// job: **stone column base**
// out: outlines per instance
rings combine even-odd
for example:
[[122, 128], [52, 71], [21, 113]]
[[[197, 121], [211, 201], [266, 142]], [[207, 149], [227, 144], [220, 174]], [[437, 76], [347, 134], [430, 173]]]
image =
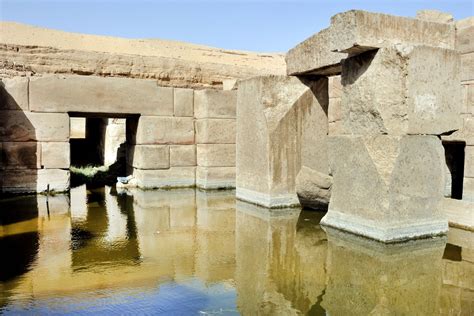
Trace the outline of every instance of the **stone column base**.
[[255, 191], [242, 188], [236, 188], [236, 198], [241, 200], [262, 206], [269, 208], [297, 207], [301, 205], [296, 194], [287, 194], [275, 195], [267, 194]]

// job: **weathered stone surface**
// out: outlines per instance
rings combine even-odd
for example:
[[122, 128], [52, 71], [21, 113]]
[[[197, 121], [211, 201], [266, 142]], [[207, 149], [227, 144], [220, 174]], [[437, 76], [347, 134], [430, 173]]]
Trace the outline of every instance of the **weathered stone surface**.
[[286, 53], [287, 75], [338, 75], [341, 71], [341, 67], [340, 63], [343, 58], [347, 57], [347, 54], [334, 52], [331, 51], [330, 38], [331, 28], [327, 28], [310, 37], [293, 48]]
[[186, 187], [190, 187], [195, 185], [195, 167], [173, 167], [169, 169], [159, 170], [153, 170], [133, 169], [133, 175], [136, 180], [137, 186], [141, 188], [149, 188]]
[[471, 178], [465, 177], [463, 183], [463, 195], [462, 199], [468, 201], [474, 202], [474, 178]]
[[141, 116], [138, 121], [138, 126], [127, 126], [128, 129], [136, 130], [135, 138], [132, 133], [131, 142], [135, 144], [194, 144], [194, 125], [193, 118], [189, 117], [167, 117], [145, 116]]
[[342, 91], [341, 76], [332, 76], [328, 78], [328, 94], [330, 99], [333, 98], [341, 98], [342, 95]]
[[5, 78], [0, 81], [0, 110], [19, 110], [28, 111], [29, 108], [28, 103], [28, 88], [29, 78], [25, 77], [15, 77], [13, 78]]
[[174, 88], [174, 115], [180, 117], [192, 117], [194, 114], [194, 92], [192, 89]]
[[238, 81], [237, 79], [226, 79], [224, 80], [223, 81], [223, 90], [236, 90], [238, 86], [237, 87]]
[[170, 147], [167, 145], [133, 145], [129, 147], [127, 155], [127, 163], [135, 168], [142, 169], [168, 169], [170, 166]]
[[207, 167], [235, 167], [236, 144], [197, 144], [196, 153], [197, 151], [197, 165]]
[[423, 46], [410, 46], [394, 45], [346, 59], [343, 63], [343, 70], [342, 81], [344, 93], [342, 97], [342, 107], [345, 132], [349, 134], [365, 134], [388, 133], [393, 135], [412, 134], [433, 134], [437, 135], [458, 129], [463, 125], [459, 114], [461, 110], [461, 92], [459, 82], [459, 55], [455, 51]]
[[107, 78], [88, 76], [58, 76], [54, 75], [30, 79], [29, 99], [30, 103], [30, 110], [34, 112], [87, 112], [131, 114], [156, 115], [173, 116], [173, 89], [166, 87], [158, 87], [155, 81], [148, 80], [121, 78]]
[[194, 94], [195, 118], [236, 118], [236, 91], [203, 90], [196, 90]]
[[0, 148], [0, 169], [36, 169], [41, 167], [41, 147], [39, 143], [35, 142], [4, 142]]
[[65, 191], [69, 189], [69, 171], [60, 169], [26, 169], [22, 170], [4, 170], [2, 173], [2, 191], [6, 193], [39, 193], [47, 191], [49, 186], [49, 190], [59, 192]]
[[461, 55], [461, 81], [469, 81], [474, 80], [474, 52], [470, 52], [472, 53], [468, 53]]
[[170, 145], [170, 166], [173, 167], [196, 166], [196, 145]]
[[41, 167], [48, 169], [68, 169], [70, 166], [70, 146], [69, 142], [41, 142]]
[[465, 19], [457, 21], [456, 24], [456, 50], [463, 54], [468, 53], [474, 52], [474, 41], [473, 37], [474, 27], [474, 17], [470, 17]]
[[462, 102], [463, 105], [461, 113], [468, 114], [474, 114], [474, 81], [462, 85], [462, 93], [463, 97]]
[[468, 117], [463, 120], [463, 125], [461, 129], [457, 131], [450, 135], [442, 136], [441, 135], [442, 140], [451, 141], [456, 141], [465, 142], [467, 146], [468, 145], [474, 145], [474, 117]]
[[341, 99], [339, 98], [331, 98], [333, 99], [329, 99], [328, 116], [328, 121], [329, 123], [338, 122], [342, 120], [342, 108]]
[[195, 121], [196, 131], [196, 143], [201, 144], [234, 144], [236, 136], [236, 119], [199, 119]]
[[197, 187], [204, 189], [214, 189], [235, 188], [236, 167], [206, 167], [198, 166], [196, 169], [196, 183]]
[[377, 135], [379, 136], [335, 136], [330, 138], [330, 150], [331, 168], [334, 179], [328, 213], [323, 219], [321, 223], [364, 236], [386, 242], [439, 234], [447, 231], [447, 221], [440, 207], [445, 185], [445, 162], [444, 151], [440, 140], [434, 136], [419, 136], [415, 135], [401, 136]]
[[446, 24], [429, 22], [415, 19], [356, 10], [349, 11], [337, 14], [331, 18], [331, 27], [333, 30], [330, 34], [330, 50], [355, 54], [400, 43], [415, 45], [422, 45], [450, 49], [455, 49], [455, 29], [454, 24]]
[[[325, 148], [327, 129], [327, 80], [304, 83], [294, 77], [272, 76], [268, 77], [257, 77], [239, 82], [237, 113], [237, 180], [237, 198], [268, 207], [278, 207], [299, 204], [296, 194], [295, 181], [303, 160], [307, 166], [319, 171], [319, 167], [312, 166], [326, 163], [327, 169], [327, 158], [322, 161], [315, 161], [318, 155], [325, 156]], [[316, 136], [319, 132], [323, 133], [325, 137]], [[320, 121], [324, 121], [323, 125], [315, 123]], [[308, 145], [306, 149], [301, 148]]]
[[474, 178], [474, 146], [466, 146], [465, 149], [465, 160], [464, 167], [465, 165], [464, 171], [464, 175], [465, 177]]
[[19, 141], [69, 141], [69, 116], [65, 113], [36, 113], [17, 111], [2, 111], [0, 114], [0, 141], [12, 142]]
[[86, 118], [82, 117], [71, 117], [70, 120], [70, 138], [75, 139], [84, 139], [86, 136]]
[[436, 10], [419, 10], [416, 15], [416, 19], [418, 19], [430, 22], [443, 23], [450, 23], [454, 22], [454, 20], [453, 16], [449, 13], [444, 12]]
[[120, 119], [116, 118], [112, 119], [109, 118], [105, 127], [105, 137], [104, 141], [105, 143], [103, 148], [104, 154], [104, 164], [109, 166], [113, 164], [125, 155], [126, 131], [126, 119]]
[[296, 191], [301, 204], [304, 206], [318, 209], [323, 208], [327, 208], [331, 195], [332, 177], [328, 175], [311, 169], [307, 167], [303, 166], [299, 172], [296, 181]]

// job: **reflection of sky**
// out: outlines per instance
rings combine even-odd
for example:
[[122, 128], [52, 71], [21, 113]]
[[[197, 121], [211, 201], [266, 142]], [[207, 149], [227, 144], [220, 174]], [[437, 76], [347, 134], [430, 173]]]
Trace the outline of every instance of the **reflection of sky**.
[[42, 299], [38, 298], [32, 301], [15, 301], [5, 307], [7, 314], [75, 314], [100, 314], [104, 315], [117, 314], [164, 314], [168, 315], [213, 314], [238, 314], [236, 306], [236, 290], [228, 284], [221, 283], [205, 286], [198, 278], [178, 283], [165, 283], [156, 288], [136, 288], [99, 290], [76, 295]]

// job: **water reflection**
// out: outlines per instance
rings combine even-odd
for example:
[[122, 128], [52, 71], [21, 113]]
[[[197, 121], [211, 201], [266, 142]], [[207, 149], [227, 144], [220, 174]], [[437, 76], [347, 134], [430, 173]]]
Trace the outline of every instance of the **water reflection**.
[[318, 225], [323, 213], [284, 209], [271, 211], [235, 200], [233, 191], [202, 191], [191, 189], [147, 191], [137, 190], [117, 191], [111, 187], [92, 189], [82, 186], [74, 189], [67, 195], [13, 198], [0, 201], [0, 247], [5, 258], [0, 273], [0, 312], [22, 313], [27, 310], [34, 313], [64, 312], [197, 313], [285, 314], [332, 315], [427, 314], [466, 315], [473, 314], [474, 238], [472, 232], [451, 229], [446, 243], [445, 239], [422, 240], [398, 245], [386, 246], [332, 230], [325, 231]]

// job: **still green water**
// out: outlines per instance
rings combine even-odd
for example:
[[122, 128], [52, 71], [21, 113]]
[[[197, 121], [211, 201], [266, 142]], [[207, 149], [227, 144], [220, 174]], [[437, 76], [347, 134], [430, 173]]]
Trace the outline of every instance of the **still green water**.
[[192, 189], [147, 191], [133, 190], [119, 192], [110, 187], [91, 189], [81, 186], [71, 190], [70, 195], [58, 195], [53, 197], [33, 196], [6, 198], [0, 201], [0, 248], [2, 265], [0, 271], [0, 314], [129, 314], [201, 315], [210, 314], [281, 315], [307, 314], [312, 315], [474, 315], [474, 237], [472, 232], [451, 229], [447, 238], [437, 238], [387, 246], [333, 230], [323, 230], [318, 224], [324, 213], [315, 211], [283, 210], [270, 211], [235, 200], [234, 191], [204, 192]]

